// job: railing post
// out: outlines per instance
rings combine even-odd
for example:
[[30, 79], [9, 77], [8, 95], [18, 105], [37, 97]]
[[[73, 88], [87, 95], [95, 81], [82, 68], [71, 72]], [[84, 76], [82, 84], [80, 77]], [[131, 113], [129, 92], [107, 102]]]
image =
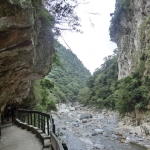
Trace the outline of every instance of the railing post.
[[22, 122], [22, 113], [23, 112], [19, 111], [19, 118]]
[[68, 150], [68, 148], [66, 144], [67, 143], [62, 143], [62, 145], [64, 149], [64, 150]]
[[20, 120], [23, 121], [22, 118], [22, 113], [23, 112], [19, 111]]
[[46, 126], [45, 119], [45, 115], [44, 117], [44, 124], [43, 122], [44, 126], [44, 133], [45, 131], [45, 124]]
[[40, 129], [42, 129], [42, 117], [40, 113]]
[[20, 121], [20, 111], [18, 109], [18, 116], [17, 116]]
[[40, 114], [38, 114], [38, 126], [40, 129]]
[[45, 133], [45, 126], [44, 121], [45, 117], [43, 115], [43, 130]]
[[52, 117], [52, 130], [55, 135], [55, 128], [54, 119]]
[[27, 121], [29, 125], [29, 113], [27, 113]]
[[36, 114], [34, 112], [34, 126], [36, 126]]
[[25, 120], [29, 117], [27, 115], [25, 116], [22, 111], [22, 118], [23, 122], [28, 122]]
[[49, 126], [49, 119], [50, 118], [46, 117], [47, 123], [47, 134], [50, 135]]
[[33, 125], [32, 116], [32, 112], [30, 115], [30, 119], [31, 123], [30, 121], [31, 125]]
[[41, 114], [41, 128], [43, 132], [43, 116]]
[[53, 132], [55, 135], [55, 124], [53, 124]]

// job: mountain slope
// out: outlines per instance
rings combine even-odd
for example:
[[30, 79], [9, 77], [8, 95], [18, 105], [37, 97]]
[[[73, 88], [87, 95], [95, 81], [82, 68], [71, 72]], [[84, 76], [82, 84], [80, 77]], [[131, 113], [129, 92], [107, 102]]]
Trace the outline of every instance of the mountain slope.
[[56, 47], [56, 52], [58, 56], [61, 66], [58, 66], [54, 65], [52, 70], [47, 77], [52, 81], [53, 81], [55, 86], [53, 91], [51, 94], [55, 99], [57, 102], [72, 101], [76, 101], [77, 99], [78, 94], [81, 88], [82, 89], [85, 85], [87, 80], [91, 74], [90, 73], [83, 65], [82, 63], [73, 52], [67, 49], [63, 46], [61, 44], [57, 44]]
[[101, 67], [96, 70], [93, 74], [94, 75], [90, 77], [87, 82], [87, 87], [81, 90], [79, 94], [79, 101], [84, 104], [88, 104], [96, 106], [98, 108], [110, 108], [114, 109], [115, 107], [115, 102], [113, 97], [113, 93], [115, 92], [117, 85], [117, 77], [118, 69], [117, 58], [117, 54], [114, 54], [114, 55], [106, 57], [105, 56], [105, 61], [101, 66]]

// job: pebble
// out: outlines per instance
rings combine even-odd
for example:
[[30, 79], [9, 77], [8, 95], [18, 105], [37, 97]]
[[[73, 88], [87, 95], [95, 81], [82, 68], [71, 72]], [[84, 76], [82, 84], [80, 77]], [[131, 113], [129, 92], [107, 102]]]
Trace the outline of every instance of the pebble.
[[125, 143], [125, 139], [121, 139], [120, 141], [121, 143]]

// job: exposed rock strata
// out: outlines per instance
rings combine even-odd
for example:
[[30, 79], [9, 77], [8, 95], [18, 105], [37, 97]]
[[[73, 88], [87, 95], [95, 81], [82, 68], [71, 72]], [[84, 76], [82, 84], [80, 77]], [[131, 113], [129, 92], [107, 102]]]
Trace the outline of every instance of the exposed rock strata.
[[40, 14], [41, 4], [38, 4], [38, 0], [35, 4], [31, 1], [17, 1], [18, 4], [14, 3], [15, 0], [0, 0], [0, 107], [4, 106], [8, 101], [19, 101], [27, 96], [30, 86], [32, 80], [38, 79], [43, 77], [50, 71], [52, 62], [53, 44], [53, 37], [52, 32], [49, 26], [45, 25], [40, 19]]
[[[114, 26], [110, 29], [114, 29], [114, 32], [112, 36], [114, 41], [117, 43], [119, 51], [119, 56], [118, 60], [119, 66], [119, 71], [118, 78], [121, 79], [125, 77], [126, 77], [138, 67], [139, 67], [141, 57], [142, 57], [143, 53], [145, 53], [149, 57], [150, 43], [150, 0], [126, 0], [123, 2], [124, 8], [120, 9], [119, 8], [118, 6], [114, 14], [115, 15], [119, 15], [114, 17], [118, 18], [115, 21]], [[142, 59], [146, 62], [146, 67], [145, 74], [147, 74], [150, 70], [148, 57]], [[129, 1], [129, 7], [127, 4]]]

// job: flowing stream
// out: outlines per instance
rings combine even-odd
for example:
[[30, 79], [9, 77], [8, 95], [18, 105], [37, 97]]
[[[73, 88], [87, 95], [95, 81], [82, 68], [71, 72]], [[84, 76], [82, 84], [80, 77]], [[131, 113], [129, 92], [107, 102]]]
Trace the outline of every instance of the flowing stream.
[[[136, 136], [128, 131], [117, 129], [117, 124], [119, 120], [118, 116], [115, 112], [111, 112], [107, 113], [106, 111], [100, 112], [91, 111], [91, 110], [85, 107], [83, 107], [79, 105], [73, 107], [62, 104], [62, 105], [58, 107], [58, 112], [54, 114], [53, 115], [55, 122], [56, 126], [59, 127], [56, 131], [57, 131], [57, 134], [61, 137], [62, 141], [66, 143], [68, 147], [69, 150], [98, 150], [96, 149], [103, 150], [147, 150], [147, 148], [143, 146], [137, 144], [136, 145], [137, 141], [141, 141], [146, 145], [149, 141], [145, 139], [138, 135]], [[84, 115], [89, 113], [92, 114], [92, 118], [87, 119]], [[81, 119], [82, 114], [83, 118]], [[82, 119], [84, 118], [85, 117], [86, 119]]]

